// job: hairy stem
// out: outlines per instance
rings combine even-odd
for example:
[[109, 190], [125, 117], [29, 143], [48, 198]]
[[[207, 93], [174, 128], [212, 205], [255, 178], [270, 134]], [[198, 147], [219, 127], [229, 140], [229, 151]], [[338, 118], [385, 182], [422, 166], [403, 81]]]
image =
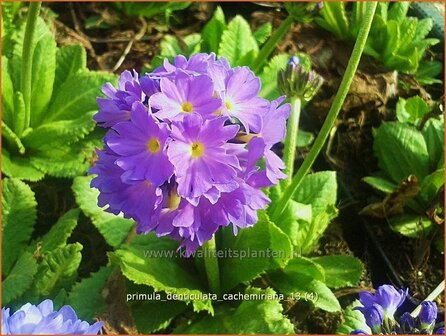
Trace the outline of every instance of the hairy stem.
[[215, 236], [213, 236], [211, 240], [207, 241], [203, 246], [204, 252], [204, 260], [205, 268], [209, 286], [212, 292], [216, 294], [220, 294], [220, 279], [218, 259], [217, 258]]
[[289, 185], [285, 190], [279, 201], [275, 203], [271, 211], [273, 220], [277, 220], [296, 190], [300, 185], [303, 179], [310, 169], [322, 149], [327, 138], [336, 120], [348, 92], [357, 68], [366, 43], [377, 5], [377, 2], [368, 2], [365, 14], [359, 31], [358, 36], [341, 83], [325, 121], [310, 151]]
[[301, 102], [300, 98], [296, 97], [291, 97], [291, 114], [288, 120], [287, 132], [284, 144], [284, 159], [286, 166], [285, 172], [288, 176], [288, 178], [282, 182], [285, 187], [290, 184], [294, 171], [294, 166], [297, 141], [299, 122], [301, 110]]
[[32, 47], [34, 43], [35, 35], [36, 22], [40, 12], [41, 2], [31, 2], [29, 6], [23, 44], [22, 60], [21, 79], [21, 90], [24, 99], [25, 107], [24, 130], [28, 128], [30, 124], [30, 109], [31, 101], [32, 79], [32, 63], [34, 48]]

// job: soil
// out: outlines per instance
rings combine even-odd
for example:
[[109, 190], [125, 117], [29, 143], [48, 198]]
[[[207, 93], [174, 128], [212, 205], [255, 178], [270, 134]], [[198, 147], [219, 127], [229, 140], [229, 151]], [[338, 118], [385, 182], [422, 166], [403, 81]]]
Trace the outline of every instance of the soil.
[[[371, 58], [364, 55], [328, 145], [324, 163], [319, 165], [317, 169], [324, 169], [328, 164], [339, 172], [342, 180], [346, 183], [356, 202], [352, 204], [350, 198], [340, 203], [340, 216], [329, 228], [321, 240], [320, 247], [315, 251], [315, 255], [334, 254], [356, 255], [366, 264], [366, 271], [359, 286], [346, 293], [342, 291], [336, 292], [343, 304], [351, 302], [359, 290], [368, 289], [384, 283], [392, 282], [392, 273], [385, 265], [358, 217], [357, 213], [372, 191], [361, 182], [361, 178], [377, 170], [377, 164], [372, 151], [372, 130], [384, 121], [395, 119], [395, 107], [398, 97], [408, 97], [418, 94], [429, 101], [439, 98], [443, 91], [443, 87], [431, 86], [428, 92], [411, 77], [397, 74], [384, 68]], [[200, 31], [213, 12], [216, 3], [194, 3], [187, 11], [187, 15], [172, 15], [169, 26], [161, 20], [128, 18], [107, 3], [53, 3], [48, 6], [57, 14], [54, 26], [59, 45], [79, 43], [85, 47], [88, 53], [88, 65], [90, 69], [111, 71], [116, 73], [133, 68], [138, 71], [147, 66], [159, 50], [162, 38], [167, 33], [181, 38], [191, 33]], [[295, 24], [284, 40], [278, 46], [279, 52], [304, 52], [312, 57], [314, 69], [325, 78], [325, 82], [318, 94], [304, 110], [302, 128], [316, 132], [320, 127], [333, 101], [352, 49], [352, 44], [336, 40], [332, 35], [312, 24]], [[394, 267], [401, 282], [410, 289], [414, 297], [421, 300], [443, 279], [444, 258], [432, 246], [430, 241], [405, 238], [391, 231], [385, 220], [368, 220], [371, 229]], [[54, 223], [60, 215], [75, 205], [66, 182], [45, 181], [32, 186], [39, 198], [48, 202], [39, 202], [39, 230], [34, 234], [39, 235], [49, 229], [48, 223]], [[110, 249], [92, 224], [83, 216], [71, 239], [82, 242], [87, 258], [82, 258], [81, 275], [87, 275], [106, 263], [104, 252]], [[221, 3], [228, 17], [241, 13], [255, 28], [266, 22], [271, 22], [274, 28], [278, 27], [285, 14], [274, 7], [266, 7], [251, 3], [243, 4]], [[342, 315], [318, 311], [309, 313], [307, 308], [307, 317], [295, 325], [298, 331], [317, 334], [332, 333], [342, 321]], [[94, 15], [108, 28], [85, 28], [86, 21]], [[303, 313], [291, 309], [288, 314], [292, 320]], [[435, 55], [441, 59], [443, 55]]]

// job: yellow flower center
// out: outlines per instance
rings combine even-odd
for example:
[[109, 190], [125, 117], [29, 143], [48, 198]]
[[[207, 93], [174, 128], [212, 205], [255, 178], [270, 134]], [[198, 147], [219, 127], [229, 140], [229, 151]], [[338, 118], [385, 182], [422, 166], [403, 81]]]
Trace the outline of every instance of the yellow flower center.
[[203, 156], [204, 152], [204, 147], [202, 143], [198, 142], [193, 142], [191, 145], [191, 156], [194, 158], [198, 158], [202, 156]]
[[233, 107], [232, 103], [229, 101], [225, 101], [225, 105], [228, 110], [230, 111]]
[[189, 113], [193, 111], [193, 105], [189, 102], [184, 102], [181, 106], [182, 112], [187, 113]]
[[156, 137], [151, 137], [147, 144], [147, 148], [149, 152], [154, 154], [155, 153], [159, 152], [161, 150], [161, 146], [160, 143]]

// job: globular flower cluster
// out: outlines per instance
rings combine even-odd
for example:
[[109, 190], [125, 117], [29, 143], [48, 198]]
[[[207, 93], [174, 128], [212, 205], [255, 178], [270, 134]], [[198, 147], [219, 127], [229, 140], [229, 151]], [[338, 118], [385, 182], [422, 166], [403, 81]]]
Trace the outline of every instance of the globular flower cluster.
[[103, 322], [97, 322], [91, 325], [87, 322], [79, 320], [74, 310], [69, 305], [63, 306], [59, 311], [54, 311], [52, 300], [47, 299], [36, 306], [29, 303], [26, 304], [11, 315], [10, 308], [2, 308], [2, 320], [1, 331], [3, 335], [15, 334], [49, 334], [53, 335], [72, 334], [78, 335], [89, 334], [97, 335], [102, 327]]
[[104, 85], [103, 92], [108, 98], [98, 98], [99, 111], [94, 117], [99, 125], [109, 129], [104, 139], [104, 150], [97, 150], [98, 160], [90, 172], [98, 175], [92, 180], [92, 186], [100, 190], [99, 206], [108, 206], [108, 211], [136, 220], [138, 233], [154, 232], [159, 236], [169, 236], [180, 241], [188, 255], [211, 238], [218, 228], [232, 224], [235, 234], [239, 228], [251, 227], [257, 220], [257, 210], [264, 208], [270, 200], [259, 188], [271, 186], [287, 176], [280, 171], [285, 167], [282, 161], [271, 149], [273, 145], [283, 140], [290, 111], [290, 104], [283, 104], [284, 96], [272, 102], [259, 97], [260, 81], [247, 66], [231, 68], [225, 58], [216, 59], [215, 54], [200, 54], [192, 55], [189, 59], [181, 55], [176, 57], [172, 65], [166, 58], [162, 67], [141, 77], [135, 72], [126, 71], [121, 75], [117, 89], [110, 84]]
[[[399, 314], [399, 318], [395, 317], [396, 310], [404, 303], [408, 294], [408, 290], [397, 289], [391, 285], [383, 285], [378, 288], [374, 294], [364, 291], [359, 294], [362, 306], [354, 308], [360, 311], [364, 316], [366, 323], [370, 328], [373, 334], [431, 334], [434, 332], [437, 318], [437, 307], [435, 303], [430, 301], [425, 301], [421, 303], [421, 310], [416, 318], [412, 317], [410, 313], [406, 312]], [[361, 330], [355, 330], [350, 334], [361, 335], [369, 334], [365, 331]], [[444, 327], [436, 329], [435, 334], [444, 334]]]

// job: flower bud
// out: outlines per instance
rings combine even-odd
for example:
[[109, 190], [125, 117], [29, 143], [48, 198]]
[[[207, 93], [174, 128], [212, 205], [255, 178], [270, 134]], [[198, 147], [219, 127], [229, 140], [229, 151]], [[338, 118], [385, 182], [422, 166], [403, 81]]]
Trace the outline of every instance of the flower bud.
[[278, 72], [278, 86], [282, 93], [290, 97], [297, 97], [306, 102], [311, 100], [320, 88], [324, 81], [322, 77], [318, 74], [316, 72], [307, 70], [301, 63], [301, 62], [298, 56], [292, 56], [289, 61], [286, 68]]
[[418, 317], [420, 321], [422, 331], [423, 330], [427, 330], [432, 328], [435, 321], [437, 317], [437, 307], [435, 303], [431, 301], [425, 301], [421, 303], [421, 310], [418, 316]]
[[400, 321], [401, 327], [403, 332], [406, 333], [410, 333], [410, 331], [412, 331], [415, 326], [415, 319], [407, 312], [406, 312], [401, 316]]
[[374, 303], [373, 305], [366, 307], [357, 307], [353, 309], [361, 311], [364, 316], [366, 323], [371, 329], [374, 334], [380, 334], [382, 330], [382, 326], [384, 319], [384, 311], [382, 307], [378, 304]]

